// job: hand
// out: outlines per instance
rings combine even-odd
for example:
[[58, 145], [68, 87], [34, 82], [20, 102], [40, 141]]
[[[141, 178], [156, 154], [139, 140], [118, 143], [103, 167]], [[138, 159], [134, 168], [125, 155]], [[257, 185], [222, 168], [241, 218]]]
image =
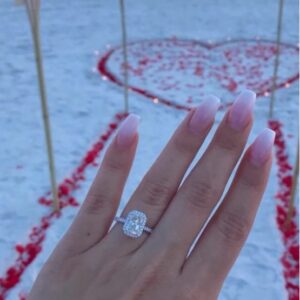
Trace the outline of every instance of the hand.
[[232, 183], [222, 202], [190, 252], [191, 246], [214, 208], [219, 201], [226, 185], [243, 152], [252, 124], [252, 110], [255, 100], [255, 94], [248, 90], [239, 95], [236, 101], [227, 111], [212, 140], [203, 155], [181, 185], [184, 175], [211, 128], [219, 103], [215, 97], [210, 96], [196, 109], [191, 110], [178, 128], [165, 148], [139, 185], [122, 213], [123, 218], [132, 210], [140, 210], [148, 216], [147, 225], [154, 230], [151, 234], [145, 232], [138, 238], [130, 238], [123, 233], [122, 224], [117, 222], [109, 232], [126, 180], [133, 161], [138, 139], [137, 129], [138, 119], [134, 114], [127, 117], [107, 151], [100, 169], [76, 219], [47, 262], [38, 277], [29, 296], [29, 300], [189, 300], [211, 300], [217, 298], [226, 277], [244, 244], [253, 222], [268, 179], [272, 158], [272, 148], [274, 140], [274, 132], [266, 128], [245, 152]]

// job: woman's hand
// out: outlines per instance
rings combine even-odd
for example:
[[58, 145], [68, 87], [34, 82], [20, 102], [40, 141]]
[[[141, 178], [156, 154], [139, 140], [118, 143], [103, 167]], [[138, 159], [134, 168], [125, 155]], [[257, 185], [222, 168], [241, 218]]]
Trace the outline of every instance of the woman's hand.
[[108, 149], [100, 169], [83, 205], [73, 224], [43, 268], [29, 296], [29, 300], [175, 300], [211, 300], [217, 298], [225, 278], [237, 257], [249, 233], [268, 179], [275, 133], [268, 129], [264, 130], [244, 154], [232, 183], [222, 202], [204, 230], [189, 254], [189, 249], [221, 197], [227, 183], [242, 154], [252, 126], [252, 110], [255, 100], [255, 93], [246, 90], [237, 99], [225, 115], [206, 151], [180, 186], [183, 177], [214, 122], [214, 117], [219, 105], [218, 99], [210, 95], [198, 108], [190, 111], [130, 199], [122, 214], [125, 218], [130, 211], [137, 210], [145, 213], [148, 218], [146, 225], [154, 230], [151, 234], [145, 232], [138, 238], [132, 238], [125, 235], [122, 229], [123, 225], [119, 222], [110, 230], [135, 153], [138, 139], [137, 130], [138, 118], [132, 114], [127, 118]]

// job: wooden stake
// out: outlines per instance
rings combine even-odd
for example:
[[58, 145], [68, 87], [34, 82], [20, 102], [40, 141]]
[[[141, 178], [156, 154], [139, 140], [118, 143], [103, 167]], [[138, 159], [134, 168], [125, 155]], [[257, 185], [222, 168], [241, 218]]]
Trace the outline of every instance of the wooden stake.
[[53, 201], [53, 206], [54, 210], [58, 211], [60, 209], [56, 183], [55, 166], [52, 144], [50, 123], [48, 109], [44, 76], [43, 63], [41, 50], [39, 18], [40, 6], [40, 0], [25, 0], [26, 7], [29, 19], [31, 26], [35, 56], [37, 71], [38, 79], [43, 122], [45, 134], [47, 150], [49, 169], [51, 185]]
[[282, 24], [283, 8], [284, 0], [279, 0], [279, 6], [277, 22], [277, 31], [276, 36], [277, 34], [276, 43], [276, 54], [274, 62], [274, 67], [272, 81], [272, 85], [270, 102], [269, 113], [269, 119], [273, 118], [273, 114], [275, 99], [275, 92], [276, 88], [278, 71], [279, 67], [280, 59], [280, 44], [281, 42]]
[[290, 194], [289, 204], [286, 222], [285, 223], [286, 227], [288, 227], [289, 226], [295, 210], [295, 200], [297, 195], [296, 194], [299, 177], [299, 141], [298, 139], [298, 144], [296, 162], [294, 169], [292, 183], [291, 196]]
[[123, 56], [124, 74], [124, 109], [127, 114], [129, 110], [128, 90], [128, 62], [127, 43], [127, 39], [126, 20], [126, 16], [124, 0], [120, 0], [120, 9], [121, 19], [122, 39]]

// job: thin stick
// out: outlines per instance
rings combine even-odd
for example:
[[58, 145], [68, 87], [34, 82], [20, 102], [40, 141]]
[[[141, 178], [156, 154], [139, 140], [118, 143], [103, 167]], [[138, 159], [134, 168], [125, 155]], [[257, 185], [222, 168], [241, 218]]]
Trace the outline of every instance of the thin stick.
[[122, 39], [123, 56], [124, 74], [124, 109], [127, 114], [129, 110], [128, 90], [128, 62], [127, 43], [127, 39], [126, 20], [126, 16], [125, 9], [124, 0], [120, 0], [120, 7], [121, 19]]
[[44, 76], [43, 63], [41, 50], [39, 18], [39, 12], [40, 4], [39, 0], [26, 0], [26, 7], [31, 26], [34, 48], [35, 56], [38, 78], [40, 97], [42, 112], [43, 122], [45, 134], [47, 150], [49, 169], [51, 185], [53, 200], [53, 206], [54, 210], [58, 211], [60, 207], [59, 204], [57, 189], [55, 170], [55, 165], [53, 151], [51, 135], [51, 130], [48, 109], [46, 91]]
[[286, 222], [286, 226], [288, 226], [290, 224], [295, 208], [295, 201], [297, 188], [299, 176], [299, 140], [298, 143], [296, 163], [294, 169], [292, 183], [291, 196], [290, 194], [289, 204]]
[[275, 94], [277, 79], [279, 66], [280, 60], [280, 44], [281, 42], [282, 24], [283, 8], [284, 0], [279, 0], [279, 6], [277, 24], [277, 28], [276, 49], [276, 54], [274, 62], [274, 67], [272, 81], [271, 97], [270, 102], [269, 114], [269, 118], [273, 118], [273, 113], [275, 101]]

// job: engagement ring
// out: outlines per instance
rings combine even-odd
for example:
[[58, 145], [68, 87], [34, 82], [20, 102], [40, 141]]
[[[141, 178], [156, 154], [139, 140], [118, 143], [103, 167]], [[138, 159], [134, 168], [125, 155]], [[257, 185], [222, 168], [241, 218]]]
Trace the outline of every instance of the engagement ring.
[[113, 219], [117, 222], [124, 224], [123, 226], [123, 230], [124, 234], [128, 236], [133, 238], [137, 238], [141, 236], [144, 232], [151, 233], [152, 229], [146, 226], [147, 218], [147, 216], [142, 212], [135, 210], [129, 212], [126, 218], [120, 217], [116, 217]]

